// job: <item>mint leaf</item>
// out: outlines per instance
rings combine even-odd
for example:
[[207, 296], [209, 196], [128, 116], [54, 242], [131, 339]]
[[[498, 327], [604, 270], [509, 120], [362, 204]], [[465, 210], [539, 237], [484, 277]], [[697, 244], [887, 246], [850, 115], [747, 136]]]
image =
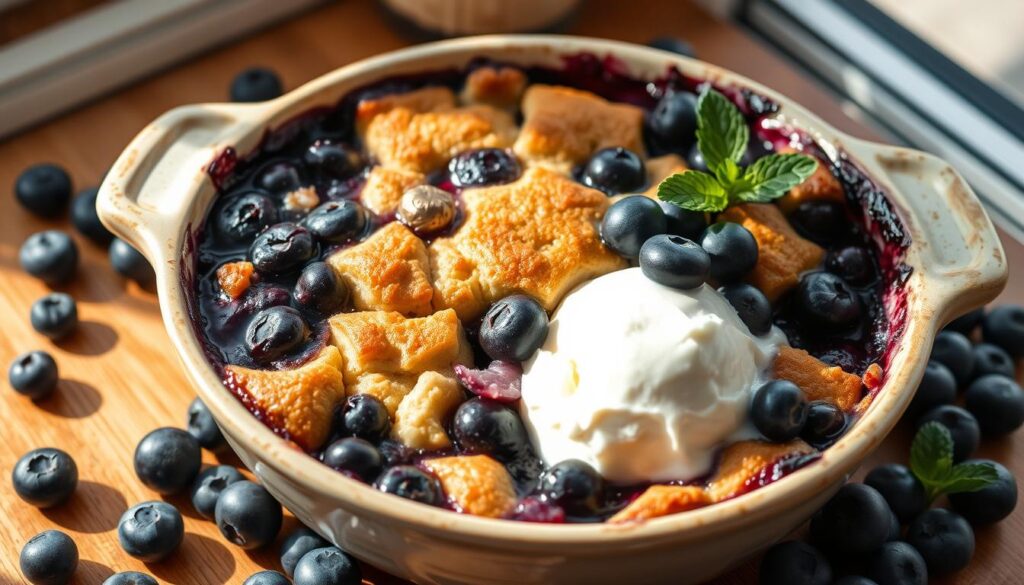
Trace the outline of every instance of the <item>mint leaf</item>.
[[941, 424], [933, 421], [925, 424], [919, 429], [912, 442], [910, 458], [910, 466], [913, 473], [924, 486], [930, 502], [945, 494], [977, 491], [996, 481], [998, 477], [996, 469], [990, 463], [964, 463], [953, 465], [953, 441], [949, 430]]
[[744, 201], [766, 203], [782, 196], [791, 189], [800, 184], [813, 174], [817, 168], [818, 163], [814, 158], [800, 154], [792, 153], [788, 154], [773, 154], [765, 156], [759, 159], [744, 172], [743, 179], [750, 184], [750, 189], [737, 194], [738, 198]]
[[716, 178], [700, 171], [688, 170], [681, 173], [675, 174], [667, 178], [660, 183], [658, 189], [658, 197], [662, 200], [692, 211], [711, 212], [716, 212], [724, 210], [729, 202], [728, 194]]
[[947, 494], [977, 491], [998, 480], [998, 474], [994, 466], [989, 463], [962, 463], [954, 466], [943, 485], [942, 492]]
[[749, 130], [745, 120], [737, 107], [721, 93], [709, 88], [700, 95], [697, 104], [697, 144], [708, 168], [717, 174], [717, 169], [727, 161], [738, 163], [747, 147], [749, 136]]

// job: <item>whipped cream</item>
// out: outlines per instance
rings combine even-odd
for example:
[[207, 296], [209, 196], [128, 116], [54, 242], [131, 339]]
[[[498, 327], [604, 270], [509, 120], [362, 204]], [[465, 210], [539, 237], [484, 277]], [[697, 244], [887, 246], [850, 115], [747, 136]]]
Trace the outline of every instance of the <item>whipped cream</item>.
[[520, 412], [538, 452], [549, 465], [572, 457], [589, 463], [608, 480], [621, 483], [686, 480], [709, 473], [717, 447], [743, 429], [752, 392], [767, 379], [765, 374], [785, 336], [776, 327], [764, 337], [753, 336], [726, 299], [708, 285], [688, 291], [669, 288], [647, 279], [638, 267], [614, 272], [584, 283], [568, 294], [552, 317], [549, 334], [542, 348], [524, 366]]

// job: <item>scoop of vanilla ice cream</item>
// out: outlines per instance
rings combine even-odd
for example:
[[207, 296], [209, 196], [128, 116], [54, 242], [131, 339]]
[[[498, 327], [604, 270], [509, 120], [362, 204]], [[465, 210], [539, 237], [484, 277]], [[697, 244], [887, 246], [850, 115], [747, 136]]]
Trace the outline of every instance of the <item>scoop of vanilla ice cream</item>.
[[572, 457], [589, 463], [609, 481], [628, 483], [693, 479], [710, 472], [717, 447], [743, 427], [752, 393], [765, 379], [764, 374], [785, 336], [776, 328], [761, 338], [752, 335], [727, 300], [709, 285], [686, 291], [665, 287], [646, 278], [639, 268], [629, 268], [588, 281], [568, 294], [552, 317], [549, 333], [542, 348], [525, 364], [522, 385], [521, 415], [540, 454], [549, 465]]

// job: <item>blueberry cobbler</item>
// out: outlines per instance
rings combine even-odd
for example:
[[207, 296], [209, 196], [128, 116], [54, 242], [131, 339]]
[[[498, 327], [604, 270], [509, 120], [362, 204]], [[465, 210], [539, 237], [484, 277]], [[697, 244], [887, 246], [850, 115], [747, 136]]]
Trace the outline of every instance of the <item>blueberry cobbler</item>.
[[193, 288], [197, 327], [225, 384], [265, 425], [339, 472], [398, 496], [468, 514], [540, 522], [634, 522], [706, 506], [757, 489], [812, 461], [850, 427], [881, 385], [889, 347], [902, 331], [905, 233], [881, 192], [841, 153], [826, 151], [790, 126], [777, 104], [752, 92], [689, 78], [674, 70], [653, 81], [634, 79], [614, 60], [580, 54], [557, 70], [479, 62], [462, 69], [392, 79], [352, 92], [333, 107], [315, 110], [268, 134], [257, 151], [240, 157], [228, 149], [208, 169], [220, 193], [198, 240]]

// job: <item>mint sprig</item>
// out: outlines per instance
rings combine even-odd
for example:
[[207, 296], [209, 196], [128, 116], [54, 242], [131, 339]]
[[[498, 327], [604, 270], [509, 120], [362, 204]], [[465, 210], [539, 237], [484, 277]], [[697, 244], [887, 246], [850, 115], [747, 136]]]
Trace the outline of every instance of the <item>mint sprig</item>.
[[925, 488], [929, 501], [933, 501], [941, 495], [977, 491], [996, 481], [998, 477], [996, 469], [990, 463], [967, 463], [953, 464], [953, 439], [948, 429], [942, 424], [933, 421], [925, 424], [917, 432], [911, 445], [910, 464], [911, 470]]
[[773, 154], [762, 157], [746, 168], [739, 165], [749, 139], [749, 129], [739, 109], [722, 94], [711, 88], [702, 93], [697, 102], [697, 145], [711, 173], [689, 170], [667, 177], [658, 187], [658, 198], [689, 210], [703, 212], [721, 212], [735, 201], [764, 203], [774, 200], [801, 183], [813, 174], [818, 164], [814, 158], [800, 154]]

